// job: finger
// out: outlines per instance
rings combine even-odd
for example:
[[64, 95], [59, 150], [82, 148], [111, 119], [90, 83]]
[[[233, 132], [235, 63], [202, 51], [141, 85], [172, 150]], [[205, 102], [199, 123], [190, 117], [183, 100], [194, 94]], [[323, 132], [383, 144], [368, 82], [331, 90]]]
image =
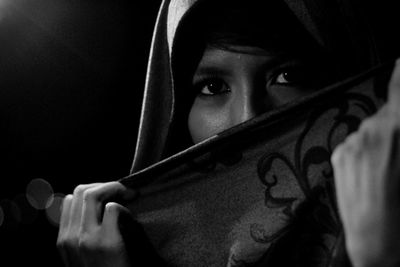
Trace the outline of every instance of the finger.
[[114, 202], [110, 202], [106, 204], [104, 214], [102, 228], [103, 236], [114, 246], [123, 246], [125, 251], [127, 251], [131, 258], [136, 261], [141, 262], [146, 260], [149, 264], [149, 266], [165, 266], [165, 265], [153, 246], [146, 234], [142, 225], [137, 222], [130, 211], [126, 207]]
[[65, 266], [67, 267], [71, 266], [67, 250], [68, 250], [65, 243], [66, 241], [65, 239], [68, 232], [68, 227], [70, 219], [70, 213], [72, 202], [73, 196], [74, 195], [70, 194], [65, 197], [63, 201], [61, 213], [60, 224], [57, 240], [57, 244], [58, 250], [63, 261]]
[[345, 200], [353, 197], [354, 191], [359, 189], [358, 185], [359, 181], [358, 176], [353, 174], [356, 164], [355, 160], [360, 157], [359, 156], [360, 151], [359, 146], [360, 141], [359, 138], [359, 134], [356, 132], [351, 134], [346, 138], [345, 142], [340, 145], [336, 147], [332, 155], [331, 160], [334, 173], [334, 184], [338, 200], [338, 204], [343, 210], [343, 205], [346, 204]]
[[400, 59], [397, 59], [395, 67], [392, 73], [392, 75], [389, 84], [388, 100], [389, 106], [390, 111], [394, 112], [396, 114], [400, 114]]
[[133, 199], [137, 195], [135, 191], [129, 189], [118, 182], [108, 182], [100, 185], [89, 189], [85, 192], [84, 197], [82, 224], [82, 231], [88, 231], [94, 227], [98, 226], [101, 222], [102, 218], [102, 207], [105, 201], [109, 201], [113, 199], [117, 199], [126, 200]]
[[126, 251], [130, 258], [135, 260], [135, 262], [147, 262], [149, 266], [166, 266], [165, 262], [158, 254], [146, 233], [143, 226], [135, 220], [133, 215], [126, 207], [114, 202], [110, 202], [106, 204], [104, 214], [102, 228], [102, 232], [106, 239], [111, 241], [113, 245], [119, 244], [124, 247], [124, 251]]
[[133, 217], [130, 212], [127, 208], [117, 203], [113, 202], [110, 202], [106, 204], [103, 217], [102, 226], [103, 230], [106, 235], [115, 236], [120, 235], [119, 222], [120, 219], [123, 215], [125, 218], [130, 217], [133, 221]]
[[61, 210], [60, 224], [59, 229], [59, 237], [60, 235], [60, 234], [65, 232], [66, 231], [69, 224], [70, 214], [71, 207], [72, 205], [73, 196], [71, 193], [64, 198]]
[[91, 184], [81, 185], [78, 186], [74, 189], [73, 198], [70, 211], [70, 218], [68, 227], [70, 232], [71, 233], [77, 235], [79, 234], [82, 218], [82, 217], [83, 195], [86, 190], [92, 187], [99, 185], [99, 183], [95, 183]]

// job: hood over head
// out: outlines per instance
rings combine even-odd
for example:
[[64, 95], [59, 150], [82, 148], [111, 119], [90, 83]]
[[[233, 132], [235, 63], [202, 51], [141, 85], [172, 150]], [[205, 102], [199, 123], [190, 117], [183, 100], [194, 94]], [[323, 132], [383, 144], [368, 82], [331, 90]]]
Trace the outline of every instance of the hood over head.
[[[258, 0], [241, 1], [237, 0], [163, 0], [158, 15], [153, 35], [147, 71], [139, 129], [132, 172], [138, 171], [190, 146], [191, 142], [187, 126], [187, 116], [193, 96], [179, 89], [181, 84], [187, 82], [200, 58], [206, 42], [211, 42], [221, 39], [228, 39], [228, 42], [247, 43], [257, 46], [269, 45], [264, 40], [277, 39], [279, 46], [287, 46], [291, 49], [296, 48], [296, 34], [305, 35], [314, 42], [308, 49], [319, 48], [330, 54], [344, 71], [344, 76], [350, 76], [376, 65], [379, 60], [372, 36], [361, 14], [357, 13], [352, 1], [340, 0], [270, 0], [266, 1]], [[254, 38], [254, 36], [266, 36], [269, 38]]]

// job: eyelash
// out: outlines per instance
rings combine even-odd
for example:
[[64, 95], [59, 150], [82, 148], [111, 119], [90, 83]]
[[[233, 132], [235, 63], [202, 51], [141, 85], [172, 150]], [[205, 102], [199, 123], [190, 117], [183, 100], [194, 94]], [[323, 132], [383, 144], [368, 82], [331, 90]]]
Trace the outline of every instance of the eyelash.
[[[284, 77], [282, 76], [289, 73], [290, 74], [300, 75], [304, 74], [300, 71], [304, 69], [297, 66], [291, 66], [289, 67], [285, 67], [278, 70], [275, 73], [270, 80], [271, 80], [275, 81], [271, 84], [274, 85], [284, 86], [287, 85], [295, 85], [300, 82], [300, 83], [302, 82], [298, 79], [299, 77], [293, 81], [291, 81]], [[281, 75], [287, 82], [278, 82], [278, 80]]]
[[[227, 93], [231, 91], [227, 83], [221, 78], [217, 76], [210, 76], [202, 79], [194, 84], [195, 91], [196, 91], [198, 95], [204, 96], [209, 97], [207, 96], [212, 96], [221, 95]], [[287, 78], [284, 78], [283, 75], [293, 72], [297, 72], [299, 71], [299, 67], [295, 66], [291, 66], [289, 67], [285, 67], [277, 70], [272, 76], [272, 77], [267, 79], [266, 84], [269, 85], [274, 85], [285, 86], [294, 85], [299, 81], [290, 82], [292, 81], [282, 82], [278, 82], [279, 78], [279, 77], [283, 76], [283, 79], [287, 80]], [[203, 90], [205, 87], [209, 86], [214, 83], [221, 83], [222, 86], [227, 87], [219, 92], [214, 93], [209, 90], [207, 90], [211, 93], [204, 93]], [[273, 81], [272, 83], [269, 81]]]
[[[196, 91], [198, 95], [205, 96], [213, 96], [222, 94], [230, 92], [230, 89], [226, 82], [221, 78], [217, 76], [211, 76], [202, 79], [194, 84], [195, 91]], [[225, 89], [220, 92], [218, 92], [214, 93], [209, 90], [207, 90], [211, 93], [204, 93], [203, 90], [205, 87], [209, 86], [214, 83], [221, 83], [222, 87], [223, 86], [227, 88]]]
[[278, 81], [281, 76], [281, 79], [285, 79], [285, 80], [287, 79], [283, 76], [288, 72], [286, 71], [282, 72], [280, 72], [276, 77], [275, 76], [273, 80], [274, 80], [273, 84], [283, 85], [284, 84], [291, 83], [289, 82], [280, 82]]

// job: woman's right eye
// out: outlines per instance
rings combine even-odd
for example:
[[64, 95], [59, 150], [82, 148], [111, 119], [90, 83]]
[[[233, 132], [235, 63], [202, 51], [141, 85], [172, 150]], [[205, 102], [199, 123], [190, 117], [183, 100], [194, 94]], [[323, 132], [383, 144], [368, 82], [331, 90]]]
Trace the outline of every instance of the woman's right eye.
[[230, 88], [228, 86], [223, 80], [217, 78], [213, 78], [211, 79], [206, 79], [196, 83], [194, 86], [199, 95], [208, 96], [212, 96], [226, 93], [230, 92]]

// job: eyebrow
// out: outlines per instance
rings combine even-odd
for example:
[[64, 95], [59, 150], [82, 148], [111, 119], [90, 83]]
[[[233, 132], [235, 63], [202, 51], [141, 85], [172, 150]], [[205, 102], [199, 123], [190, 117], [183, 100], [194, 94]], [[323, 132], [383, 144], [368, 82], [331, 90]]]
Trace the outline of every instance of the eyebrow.
[[[198, 69], [195, 72], [193, 76], [193, 81], [197, 80], [195, 79], [200, 79], [204, 77], [215, 76], [219, 76], [223, 77], [231, 75], [230, 71], [224, 68], [210, 64], [204, 64], [203, 66], [199, 65]], [[291, 65], [303, 60], [296, 58], [290, 56], [290, 55], [283, 53], [281, 54], [273, 57], [268, 60], [268, 61], [261, 65], [261, 68], [264, 70], [272, 69], [273, 68], [281, 65], [285, 65], [288, 62], [290, 66]]]
[[210, 76], [216, 75], [219, 76], [226, 76], [230, 74], [230, 71], [227, 70], [216, 66], [199, 66], [199, 67], [194, 74], [193, 78], [197, 77]]

